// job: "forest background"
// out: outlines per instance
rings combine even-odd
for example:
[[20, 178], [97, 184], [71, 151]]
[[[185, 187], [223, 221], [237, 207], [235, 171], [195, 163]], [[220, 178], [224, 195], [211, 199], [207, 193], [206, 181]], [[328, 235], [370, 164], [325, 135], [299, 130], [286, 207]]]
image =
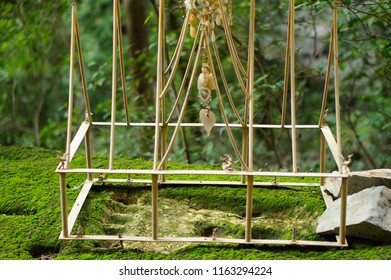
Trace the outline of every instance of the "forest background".
[[[65, 147], [68, 99], [71, 0], [48, 1], [2, 0], [0, 6], [0, 145], [39, 146], [63, 151]], [[339, 48], [341, 105], [343, 150], [346, 155], [354, 154], [351, 170], [391, 167], [391, 3], [385, 0], [373, 1], [358, 1], [341, 1], [339, 12]], [[136, 122], [153, 122], [157, 43], [157, 0], [121, 0], [127, 88], [129, 95], [131, 121]], [[297, 107], [298, 124], [317, 124], [321, 106], [331, 28], [332, 1], [306, 1], [296, 0]], [[256, 123], [279, 123], [283, 90], [285, 48], [288, 1], [256, 0], [256, 48], [255, 75]], [[112, 0], [79, 0], [77, 6], [89, 96], [94, 120], [109, 121], [111, 116]], [[200, 129], [195, 131], [182, 130], [171, 160], [187, 161], [191, 163], [216, 163], [229, 144], [222, 130], [208, 138]], [[290, 166], [290, 150], [289, 131], [257, 130], [256, 162], [259, 167], [265, 169], [284, 169]], [[133, 157], [151, 157], [153, 150], [153, 131], [136, 130], [119, 135], [117, 141], [117, 153]], [[233, 0], [233, 30], [235, 42], [242, 60], [246, 61], [249, 1], [237, 1]], [[300, 169], [310, 170], [318, 168], [319, 134], [299, 132]], [[179, 1], [166, 0], [168, 56], [173, 54], [183, 21]], [[76, 73], [75, 126], [84, 120], [84, 108], [79, 73]], [[109, 147], [109, 131], [94, 131], [94, 151], [105, 154]], [[189, 104], [188, 120], [198, 122], [198, 111], [200, 107], [195, 88]], [[331, 80], [328, 123], [334, 130], [333, 84]], [[234, 72], [228, 70], [227, 76], [234, 96], [239, 87], [234, 83]], [[221, 46], [219, 50], [225, 66], [229, 64], [228, 49]], [[216, 30], [217, 41], [224, 45], [223, 30]], [[188, 55], [191, 44], [191, 38], [187, 38], [184, 56]], [[119, 101], [118, 110], [119, 119], [125, 114]], [[183, 60], [179, 72], [183, 72], [186, 65]], [[174, 99], [175, 92], [171, 89], [170, 98]], [[317, 151], [310, 154], [308, 150]]]

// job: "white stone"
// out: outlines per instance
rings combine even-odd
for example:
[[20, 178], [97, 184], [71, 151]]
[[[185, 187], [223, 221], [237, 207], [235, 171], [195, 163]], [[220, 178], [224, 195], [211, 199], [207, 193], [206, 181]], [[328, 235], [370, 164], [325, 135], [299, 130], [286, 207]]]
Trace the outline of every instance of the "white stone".
[[[391, 189], [384, 186], [379, 186], [366, 189], [362, 191], [347, 197], [347, 215], [346, 219], [347, 231], [347, 236], [352, 236], [386, 242], [391, 242]], [[323, 214], [318, 221], [318, 225], [316, 232], [320, 234], [339, 234], [340, 218], [340, 208], [341, 206], [340, 199], [337, 199]]]
[[[391, 189], [391, 169], [375, 169], [371, 170], [351, 172], [349, 177], [347, 181], [348, 189], [348, 196], [358, 192], [362, 191], [362, 190], [376, 186], [385, 186]], [[341, 178], [327, 178], [325, 184], [325, 189], [327, 193], [331, 194], [335, 197], [340, 197]], [[339, 173], [334, 171], [333, 173]]]

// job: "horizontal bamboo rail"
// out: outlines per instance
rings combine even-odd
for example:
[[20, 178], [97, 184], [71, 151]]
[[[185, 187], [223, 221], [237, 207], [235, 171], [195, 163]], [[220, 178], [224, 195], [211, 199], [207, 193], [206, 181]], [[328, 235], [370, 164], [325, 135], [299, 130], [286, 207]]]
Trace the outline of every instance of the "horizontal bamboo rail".
[[[280, 124], [254, 124], [253, 127], [256, 128], [274, 129], [287, 128], [289, 129], [292, 128], [292, 125], [287, 125], [283, 126]], [[118, 126], [123, 126], [146, 127], [155, 127], [155, 123], [130, 123], [129, 125], [125, 123], [121, 122], [116, 122], [115, 125]], [[203, 127], [203, 123], [180, 123], [179, 126], [186, 127]], [[296, 125], [296, 128], [303, 129], [311, 129], [318, 128], [318, 125]], [[105, 122], [94, 122], [91, 124], [98, 126], [109, 126], [112, 124]], [[228, 125], [233, 128], [243, 128], [242, 124], [229, 123]], [[218, 127], [226, 127], [226, 123], [217, 123], [213, 126]], [[173, 127], [175, 127], [179, 124], [175, 123], [167, 123], [166, 126]], [[248, 123], [247, 125], [244, 125], [244, 127], [249, 127]], [[160, 123], [160, 127], [164, 126], [162, 125], [164, 124]]]
[[74, 173], [113, 174], [136, 174], [159, 175], [210, 175], [243, 176], [256, 176], [279, 177], [310, 177], [342, 178], [346, 178], [350, 175], [346, 174], [330, 173], [308, 172], [271, 172], [243, 171], [238, 171], [228, 172], [221, 170], [161, 170], [129, 169], [109, 169], [87, 168], [76, 168], [72, 169], [57, 169], [56, 172], [59, 173]]
[[336, 242], [322, 241], [314, 241], [298, 240], [294, 241], [290, 240], [257, 239], [253, 239], [248, 242], [244, 239], [216, 238], [215, 239], [207, 237], [168, 237], [166, 238], [162, 237], [155, 239], [150, 237], [130, 236], [122, 236], [120, 237], [112, 235], [85, 235], [82, 237], [78, 237], [75, 235], [71, 235], [68, 237], [59, 237], [63, 240], [97, 240], [120, 241], [149, 242], [176, 242], [199, 243], [211, 243], [240, 244], [263, 245], [281, 245], [304, 246], [317, 246], [340, 247], [348, 247], [348, 245], [344, 244], [343, 245]]

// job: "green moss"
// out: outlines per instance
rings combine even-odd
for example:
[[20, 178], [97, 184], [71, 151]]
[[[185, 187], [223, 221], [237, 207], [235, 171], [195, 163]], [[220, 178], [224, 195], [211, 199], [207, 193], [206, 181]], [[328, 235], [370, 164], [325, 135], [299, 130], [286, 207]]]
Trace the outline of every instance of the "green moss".
[[[209, 245], [193, 244], [179, 250], [166, 253], [157, 253], [153, 251], [132, 249], [121, 250], [119, 243], [100, 241], [62, 241], [58, 239], [61, 229], [61, 223], [58, 175], [54, 171], [58, 163], [55, 152], [39, 148], [5, 147], [0, 146], [0, 232], [0, 259], [36, 259], [42, 256], [58, 259], [86, 259], [90, 260], [133, 259], [147, 260], [153, 259], [319, 259], [391, 259], [391, 245], [383, 245], [358, 239], [348, 238], [350, 248], [346, 249], [269, 246]], [[287, 226], [296, 225], [300, 236], [306, 239], [320, 239], [307, 225], [294, 224], [296, 220], [315, 219], [324, 209], [324, 203], [317, 187], [258, 187], [254, 189], [254, 220], [253, 237], [275, 237], [289, 239], [290, 232], [285, 230]], [[111, 188], [107, 186], [94, 186], [76, 222], [76, 227], [81, 223], [86, 233], [105, 234], [105, 222], [111, 218], [110, 211], [119, 211], [128, 204], [142, 200], [143, 203], [149, 203], [150, 195], [150, 188], [142, 188], [124, 189], [119, 186]], [[243, 217], [245, 212], [246, 189], [238, 187], [206, 187], [162, 187], [159, 192], [159, 197], [187, 203], [192, 209], [204, 209], [224, 211]], [[80, 190], [79, 186], [86, 179], [84, 174], [67, 176], [69, 211]], [[123, 158], [118, 156], [116, 163], [121, 168], [150, 168], [151, 163], [138, 159]], [[244, 227], [227, 223], [217, 225], [221, 234], [237, 238], [244, 236]], [[187, 165], [173, 162], [168, 168], [175, 169], [205, 169], [210, 167], [202, 165]], [[198, 227], [201, 234], [209, 234], [215, 225], [208, 220], [204, 223], [199, 222]], [[94, 155], [93, 161], [94, 167], [107, 167], [107, 158]], [[85, 160], [83, 155], [77, 155], [72, 162], [73, 166], [84, 166]], [[200, 180], [198, 176], [173, 176], [173, 179]], [[226, 176], [223, 178], [231, 180], [236, 178]], [[273, 182], [274, 178], [262, 178]], [[313, 179], [302, 179], [307, 182]], [[213, 176], [214, 180], [222, 180]], [[219, 165], [212, 168], [219, 169]]]

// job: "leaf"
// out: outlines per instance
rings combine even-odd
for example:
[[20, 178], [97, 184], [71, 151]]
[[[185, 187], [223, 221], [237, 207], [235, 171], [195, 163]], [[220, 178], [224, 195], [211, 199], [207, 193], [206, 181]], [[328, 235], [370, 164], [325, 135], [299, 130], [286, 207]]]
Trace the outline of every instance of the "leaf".
[[209, 137], [211, 131], [214, 126], [215, 122], [216, 124], [216, 119], [215, 115], [211, 110], [207, 109], [201, 109], [199, 114], [200, 116], [201, 121]]

